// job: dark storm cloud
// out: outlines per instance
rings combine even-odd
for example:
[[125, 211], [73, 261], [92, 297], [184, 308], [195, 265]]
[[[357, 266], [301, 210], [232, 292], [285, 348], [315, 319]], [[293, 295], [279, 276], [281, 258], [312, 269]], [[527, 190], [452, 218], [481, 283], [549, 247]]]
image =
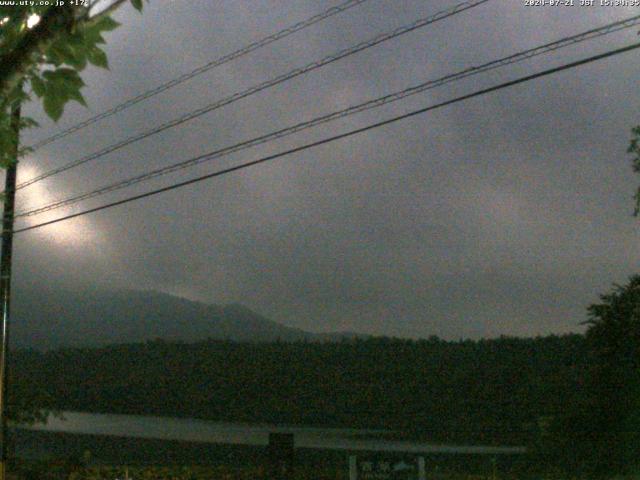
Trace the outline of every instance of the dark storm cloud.
[[[612, 284], [637, 270], [637, 223], [630, 217], [634, 185], [625, 151], [631, 125], [638, 122], [635, 92], [639, 73], [635, 54], [628, 55], [472, 100], [292, 157], [69, 223], [67, 227], [24, 234], [18, 247], [16, 274], [20, 286], [52, 282], [73, 285], [92, 283], [114, 287], [153, 288], [209, 302], [241, 302], [287, 324], [315, 330], [344, 329], [409, 336], [463, 336], [528, 335], [579, 330], [585, 307]], [[372, 49], [205, 116], [42, 184], [40, 195], [57, 198], [192, 156], [442, 75], [631, 15], [633, 11], [612, 8], [530, 9], [521, 2], [496, 1]], [[87, 72], [87, 97], [92, 113], [100, 111], [161, 82], [328, 7], [328, 3], [312, 1], [153, 1], [141, 17], [129, 9], [117, 14], [123, 26], [108, 38], [111, 72]], [[365, 5], [205, 75], [47, 148], [27, 163], [45, 168], [60, 164], [334, 51], [452, 5], [446, 2], [372, 0]], [[634, 41], [635, 30], [568, 49], [556, 57], [545, 57], [446, 87], [215, 163], [229, 165], [384, 118], [539, 69]], [[134, 188], [138, 192], [215, 168], [213, 164]], [[69, 108], [60, 128], [90, 115], [80, 107]], [[42, 119], [45, 128], [29, 136], [38, 139], [58, 129]], [[23, 201], [43, 202], [25, 191]]]

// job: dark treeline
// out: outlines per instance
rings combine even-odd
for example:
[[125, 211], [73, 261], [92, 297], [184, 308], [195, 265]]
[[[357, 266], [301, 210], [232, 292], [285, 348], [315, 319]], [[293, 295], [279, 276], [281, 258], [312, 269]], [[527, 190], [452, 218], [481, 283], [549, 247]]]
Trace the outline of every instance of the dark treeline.
[[238, 343], [212, 340], [193, 344], [169, 343], [161, 341], [86, 349], [65, 349], [47, 352], [19, 351], [13, 357], [12, 371], [17, 392], [40, 389], [39, 398], [55, 409], [111, 413], [144, 414], [192, 417], [219, 420], [389, 429], [401, 436], [441, 441], [511, 444], [527, 444], [538, 437], [546, 422], [573, 401], [580, 394], [588, 361], [584, 337], [579, 334], [525, 339], [505, 337], [491, 340], [448, 342], [433, 338], [418, 341], [381, 338], [350, 340], [334, 343]]

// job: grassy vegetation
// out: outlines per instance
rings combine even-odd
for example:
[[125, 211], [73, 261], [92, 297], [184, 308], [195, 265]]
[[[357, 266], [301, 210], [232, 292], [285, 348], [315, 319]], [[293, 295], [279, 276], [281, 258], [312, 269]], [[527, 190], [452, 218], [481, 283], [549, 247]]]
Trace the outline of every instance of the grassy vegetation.
[[[215, 444], [193, 442], [67, 434], [44, 432], [18, 431], [11, 436], [17, 444], [16, 452], [23, 460], [16, 462], [12, 470], [18, 474], [19, 480], [107, 480], [124, 479], [125, 465], [132, 480], [152, 479], [165, 480], [237, 479], [266, 480], [271, 478], [265, 470], [268, 464], [267, 449], [263, 447]], [[295, 452], [295, 480], [339, 480], [348, 478], [348, 455], [353, 454], [366, 456], [367, 453], [297, 448]], [[429, 480], [488, 480], [493, 472], [492, 457], [484, 455], [462, 455], [435, 454], [425, 456]], [[525, 457], [518, 455], [499, 458], [496, 467], [499, 480], [525, 480], [529, 478], [539, 478], [528, 475], [529, 466]]]
[[[215, 467], [199, 466], [126, 466], [74, 467], [66, 470], [59, 465], [44, 464], [23, 466], [18, 474], [18, 478], [23, 479], [74, 480], [122, 480], [128, 477], [131, 480], [268, 480], [272, 478], [265, 468], [259, 467], [235, 468], [220, 466]], [[298, 466], [293, 473], [293, 480], [348, 480], [348, 474], [346, 465], [320, 469], [310, 466]], [[451, 471], [431, 472], [426, 476], [432, 480], [493, 480], [493, 473], [483, 475]], [[495, 479], [504, 480], [516, 480], [524, 477], [501, 473], [496, 475]]]

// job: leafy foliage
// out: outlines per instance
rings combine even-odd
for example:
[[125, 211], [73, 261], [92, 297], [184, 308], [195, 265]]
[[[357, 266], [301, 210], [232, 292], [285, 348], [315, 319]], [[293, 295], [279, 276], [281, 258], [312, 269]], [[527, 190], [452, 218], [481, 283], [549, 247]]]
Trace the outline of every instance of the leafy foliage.
[[143, 4], [142, 0], [132, 0], [132, 4], [138, 11], [142, 11], [143, 5]]
[[595, 440], [602, 454], [596, 467], [599, 472], [608, 473], [640, 473], [640, 279], [640, 275], [634, 275], [626, 286], [616, 286], [612, 292], [601, 296], [601, 303], [593, 305], [589, 308], [589, 315], [587, 337], [589, 347], [594, 359], [589, 386], [592, 393], [593, 402], [592, 417], [601, 427]]
[[[628, 153], [631, 153], [635, 155], [632, 161], [632, 167], [634, 172], [640, 173], [640, 126], [637, 126], [632, 129], [632, 138], [629, 145], [628, 149]], [[634, 195], [635, 203], [634, 215], [637, 216], [640, 214], [640, 186]]]
[[[392, 429], [408, 437], [451, 442], [505, 443], [522, 444], [530, 439], [539, 417], [557, 414], [579, 385], [584, 337], [576, 336], [448, 342], [436, 339], [415, 341], [380, 338], [329, 343], [267, 343], [259, 344], [210, 341], [194, 344], [155, 342], [90, 349], [65, 349], [34, 355], [30, 376], [42, 379], [57, 408], [67, 410], [197, 417], [216, 420]], [[24, 362], [16, 355], [16, 368], [20, 371]]]
[[[14, 161], [12, 150], [14, 136], [10, 125], [11, 109], [31, 99], [33, 94], [42, 101], [44, 110], [50, 118], [56, 121], [61, 117], [67, 102], [74, 101], [87, 106], [80, 89], [85, 85], [79, 74], [90, 64], [102, 68], [108, 69], [107, 55], [101, 47], [106, 43], [103, 34], [117, 28], [119, 24], [106, 14], [99, 14], [95, 17], [90, 18], [89, 7], [68, 5], [64, 7], [51, 7], [32, 2], [37, 5], [0, 6], [0, 58], [10, 58], [11, 54], [25, 45], [25, 41], [45, 34], [36, 31], [35, 19], [49, 17], [56, 14], [55, 10], [61, 10], [60, 15], [69, 13], [64, 9], [74, 9], [71, 28], [59, 28], [52, 33], [50, 40], [39, 42], [40, 47], [29, 57], [30, 64], [21, 78], [21, 82], [0, 99], [0, 167], [5, 167]], [[26, 119], [19, 127], [24, 128], [35, 126], [34, 120]], [[142, 0], [131, 0], [131, 4], [138, 10], [142, 10]]]
[[640, 274], [636, 275], [624, 286], [615, 286], [612, 292], [601, 296], [601, 303], [590, 306], [586, 342], [587, 368], [578, 396], [566, 405], [563, 415], [557, 418], [546, 446], [546, 453], [552, 462], [562, 467], [565, 473], [590, 478], [610, 478], [616, 475], [640, 473]]

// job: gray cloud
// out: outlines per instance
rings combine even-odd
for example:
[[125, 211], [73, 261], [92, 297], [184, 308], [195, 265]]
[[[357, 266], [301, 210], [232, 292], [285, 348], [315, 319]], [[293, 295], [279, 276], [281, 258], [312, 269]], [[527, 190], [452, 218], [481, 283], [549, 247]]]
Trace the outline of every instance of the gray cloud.
[[[639, 70], [633, 53], [469, 101], [265, 165], [20, 237], [16, 255], [17, 291], [46, 283], [158, 289], [209, 302], [241, 302], [287, 324], [320, 331], [342, 329], [408, 336], [442, 335], [446, 338], [557, 333], [580, 330], [586, 306], [606, 290], [638, 269], [638, 224], [630, 215], [635, 184], [625, 152], [631, 126], [638, 122], [635, 94]], [[38, 204], [176, 161], [398, 89], [633, 14], [629, 10], [606, 8], [525, 8], [521, 2], [496, 1], [352, 57], [225, 108], [51, 180], [20, 194], [20, 202]], [[31, 109], [44, 128], [29, 134], [26, 141], [42, 137], [216, 57], [328, 7], [328, 1], [153, 1], [140, 17], [129, 9], [117, 14], [123, 26], [110, 35], [108, 45], [111, 72], [88, 70], [86, 95], [91, 111], [73, 105], [57, 127], [45, 119], [36, 106]], [[368, 4], [194, 80], [34, 154], [22, 171], [60, 164], [319, 57], [453, 4], [372, 0]], [[523, 74], [634, 41], [634, 30], [439, 89], [241, 154], [130, 190], [141, 191], [365, 124]], [[123, 196], [122, 192], [86, 203], [92, 205]]]

